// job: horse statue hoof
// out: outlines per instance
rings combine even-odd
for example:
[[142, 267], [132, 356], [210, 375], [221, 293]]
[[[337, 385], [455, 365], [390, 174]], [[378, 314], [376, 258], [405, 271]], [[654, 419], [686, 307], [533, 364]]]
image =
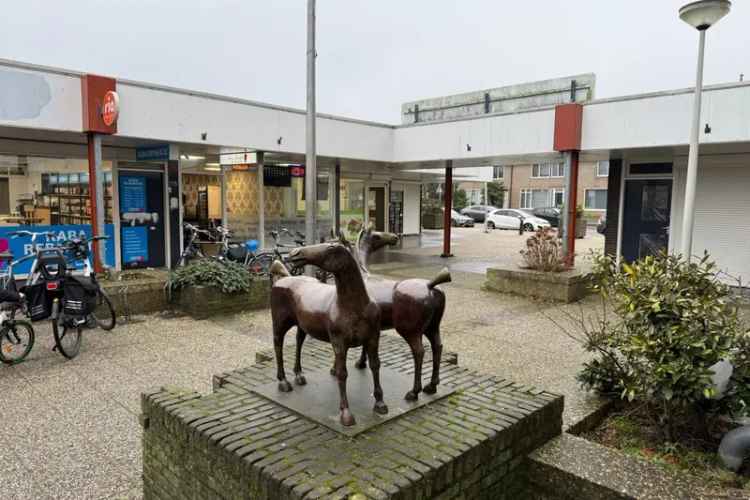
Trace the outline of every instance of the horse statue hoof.
[[388, 408], [386, 404], [382, 401], [376, 401], [374, 408], [375, 413], [377, 413], [381, 415], [384, 415], [388, 413]]
[[295, 376], [295, 381], [296, 385], [302, 386], [306, 385], [306, 379], [303, 374], [299, 374]]
[[358, 361], [355, 363], [355, 367], [358, 369], [365, 369], [367, 366], [366, 360], [362, 362]]
[[423, 388], [423, 392], [430, 395], [435, 394], [437, 391], [437, 386], [432, 384], [429, 384]]
[[352, 426], [356, 424], [355, 418], [348, 409], [343, 409], [345, 410], [341, 410], [340, 419], [341, 424], [346, 427]]
[[418, 399], [418, 393], [416, 393], [412, 390], [411, 390], [406, 393], [405, 398], [406, 401], [417, 401]]
[[286, 380], [284, 380], [279, 382], [278, 387], [279, 391], [284, 392], [290, 392], [293, 390], [292, 385]]

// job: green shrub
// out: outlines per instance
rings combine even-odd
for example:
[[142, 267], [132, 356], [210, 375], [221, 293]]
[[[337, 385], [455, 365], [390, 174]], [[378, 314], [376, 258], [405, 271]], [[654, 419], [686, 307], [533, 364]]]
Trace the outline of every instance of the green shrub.
[[[595, 321], [582, 320], [585, 348], [597, 356], [586, 364], [578, 377], [584, 386], [605, 394], [616, 394], [629, 401], [637, 401], [659, 409], [659, 423], [669, 436], [678, 417], [694, 418], [712, 404], [715, 394], [710, 367], [722, 359], [734, 360], [743, 338], [736, 308], [731, 299], [729, 287], [716, 278], [717, 269], [706, 254], [700, 261], [688, 263], [681, 257], [663, 254], [655, 257], [647, 257], [630, 265], [624, 264], [619, 269], [611, 257], [599, 256], [593, 259], [592, 285], [606, 303], [604, 310], [614, 312], [614, 318], [603, 317]], [[744, 362], [746, 367], [748, 353], [744, 351]]]
[[251, 276], [247, 269], [240, 264], [229, 261], [219, 261], [215, 259], [200, 259], [171, 272], [168, 283], [171, 290], [194, 286], [208, 286], [218, 288], [224, 293], [228, 294], [246, 292], [250, 291]]

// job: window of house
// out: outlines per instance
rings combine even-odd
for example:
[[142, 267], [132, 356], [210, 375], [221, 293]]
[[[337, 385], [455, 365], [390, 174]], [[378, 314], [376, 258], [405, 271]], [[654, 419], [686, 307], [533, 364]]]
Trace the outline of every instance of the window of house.
[[607, 204], [607, 189], [587, 189], [585, 192], [585, 204], [584, 208], [588, 210], [606, 210]]
[[532, 177], [537, 178], [564, 177], [564, 163], [541, 163], [539, 164], [534, 164], [532, 167]]
[[552, 206], [556, 207], [560, 207], [564, 204], [565, 190], [560, 188], [556, 188], [554, 189], [553, 190], [553, 201]]
[[553, 198], [553, 190], [545, 189], [521, 189], [521, 209], [529, 209], [550, 206]]
[[494, 166], [493, 169], [493, 178], [496, 179], [502, 179], [504, 175], [504, 167], [502, 166]]
[[609, 173], [609, 160], [604, 160], [606, 161], [598, 161], [596, 167], [596, 176], [599, 177], [608, 177]]

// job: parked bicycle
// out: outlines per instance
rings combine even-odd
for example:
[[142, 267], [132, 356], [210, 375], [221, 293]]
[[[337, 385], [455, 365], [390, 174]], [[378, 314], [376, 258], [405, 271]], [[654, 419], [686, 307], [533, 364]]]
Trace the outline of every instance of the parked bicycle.
[[93, 328], [97, 326], [104, 330], [112, 330], [116, 325], [116, 314], [111, 301], [99, 282], [91, 261], [92, 245], [96, 242], [109, 239], [108, 235], [83, 239], [72, 239], [65, 241], [62, 245], [67, 262], [75, 268], [80, 264], [82, 268], [84, 285], [95, 291], [96, 295], [94, 309], [86, 316], [88, 328]]
[[232, 241], [233, 232], [224, 226], [219, 226], [215, 229], [219, 236], [220, 247], [217, 257], [221, 260], [225, 260], [239, 263], [244, 265], [252, 274], [259, 275], [267, 275], [275, 257], [273, 253], [264, 251], [258, 252], [258, 242], [254, 239], [247, 240], [242, 243]]
[[26, 305], [24, 295], [18, 293], [15, 280], [13, 276], [13, 266], [18, 264], [22, 261], [28, 260], [35, 256], [28, 256], [19, 261], [13, 262], [13, 254], [3, 252], [0, 256], [0, 268], [5, 269], [0, 276], [0, 282], [2, 286], [0, 290], [0, 362], [11, 365], [22, 362], [29, 354], [34, 346], [35, 338], [35, 333], [31, 322], [14, 317], [18, 311], [24, 314]]
[[[16, 281], [13, 271], [14, 267], [28, 260], [33, 260], [24, 285], [20, 288], [19, 307], [14, 308], [13, 313], [20, 308], [32, 322], [51, 319], [53, 334], [55, 345], [54, 349], [68, 359], [73, 359], [79, 353], [82, 339], [82, 326], [86, 324], [86, 316], [92, 311], [95, 300], [95, 293], [76, 278], [69, 274], [64, 255], [64, 248], [59, 246], [48, 246], [47, 239], [57, 233], [44, 232], [16, 231], [8, 234], [13, 238], [29, 235], [35, 248], [33, 254], [28, 255], [8, 265], [8, 271], [4, 277], [5, 291], [16, 292]], [[39, 237], [45, 237], [45, 245], [34, 245]]]
[[186, 266], [190, 261], [202, 258], [206, 258], [199, 244], [200, 236], [203, 235], [210, 239], [212, 234], [207, 230], [201, 229], [189, 223], [184, 223], [183, 225], [185, 232], [185, 242], [183, 250], [178, 261], [178, 266], [181, 267]]

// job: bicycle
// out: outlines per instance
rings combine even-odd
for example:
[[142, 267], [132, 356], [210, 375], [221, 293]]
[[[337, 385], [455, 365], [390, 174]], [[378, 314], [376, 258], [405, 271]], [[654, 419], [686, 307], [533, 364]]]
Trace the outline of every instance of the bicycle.
[[183, 250], [178, 261], [178, 267], [184, 267], [192, 260], [200, 259], [206, 257], [198, 244], [199, 235], [204, 235], [211, 238], [211, 235], [209, 231], [201, 229], [188, 223], [183, 224], [184, 229], [187, 233], [187, 240]]
[[[289, 250], [283, 252], [282, 249], [290, 249], [305, 246], [305, 235], [297, 230], [292, 234], [287, 228], [282, 228], [278, 231], [271, 231], [270, 233], [275, 242], [274, 251], [274, 257], [282, 262], [282, 263], [293, 276], [303, 275], [305, 270], [303, 266], [297, 266], [290, 262], [288, 258]], [[322, 283], [326, 283], [333, 275], [327, 271], [319, 268], [315, 268], [315, 278]], [[284, 244], [279, 242], [281, 233], [288, 234], [296, 244], [294, 245]], [[325, 242], [325, 238], [321, 238], [320, 243]]]
[[[108, 331], [112, 330], [116, 325], [116, 314], [111, 301], [99, 282], [91, 262], [91, 247], [94, 242], [108, 240], [109, 236], [98, 236], [86, 239], [73, 239], [65, 241], [62, 245], [63, 253], [74, 266], [79, 262], [83, 262], [83, 278], [87, 279], [90, 283], [90, 287], [96, 289], [96, 304], [92, 312], [86, 315], [87, 326], [92, 328], [96, 325], [103, 330]], [[85, 305], [81, 303], [81, 308]]]
[[[65, 310], [64, 282], [68, 280], [66, 261], [61, 246], [41, 247], [37, 246], [33, 254], [28, 255], [10, 264], [6, 279], [7, 287], [15, 287], [15, 279], [13, 275], [13, 267], [25, 261], [34, 259], [25, 283], [19, 293], [24, 296], [23, 309], [27, 317], [33, 322], [50, 318], [55, 342], [54, 349], [66, 358], [71, 359], [78, 355], [82, 340], [82, 325], [87, 321], [69, 313]], [[31, 236], [32, 245], [40, 235], [46, 238], [57, 234], [49, 232], [16, 231], [7, 234], [13, 238], [21, 236]], [[71, 281], [69, 288], [74, 290], [75, 286]], [[62, 298], [63, 312], [59, 311]]]
[[232, 233], [229, 229], [222, 226], [217, 226], [216, 231], [219, 235], [220, 248], [217, 259], [236, 262], [243, 264], [252, 274], [263, 276], [268, 274], [271, 265], [276, 257], [270, 252], [262, 252], [256, 253], [258, 246], [257, 240], [251, 239], [242, 244], [231, 242]]
[[0, 263], [8, 266], [8, 272], [2, 275], [2, 287], [0, 291], [0, 363], [11, 365], [21, 363], [29, 354], [33, 348], [35, 341], [35, 334], [32, 324], [28, 321], [15, 319], [16, 311], [24, 311], [25, 305], [25, 298], [23, 294], [18, 293], [12, 271], [12, 267], [21, 261], [13, 262], [13, 254], [3, 253], [0, 257]]

